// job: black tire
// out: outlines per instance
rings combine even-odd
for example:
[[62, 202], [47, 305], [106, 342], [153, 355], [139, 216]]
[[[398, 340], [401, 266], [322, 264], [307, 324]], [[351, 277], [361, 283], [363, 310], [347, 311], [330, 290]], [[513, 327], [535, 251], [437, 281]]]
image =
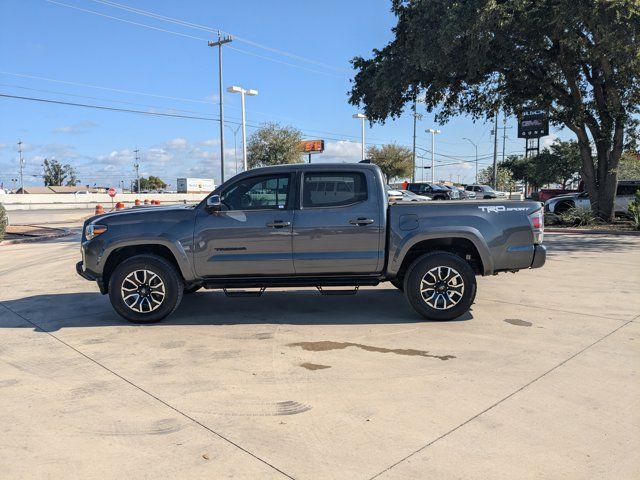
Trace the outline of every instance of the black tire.
[[[434, 251], [415, 260], [409, 268], [405, 277], [404, 289], [406, 297], [414, 310], [428, 320], [445, 321], [456, 319], [468, 311], [475, 298], [477, 287], [475, 275], [470, 265], [462, 258], [452, 253], [440, 251]], [[429, 279], [435, 279], [433, 293], [425, 300], [421, 291], [422, 280], [427, 277], [428, 273], [435, 270], [437, 276], [429, 276]], [[448, 268], [450, 273], [455, 271], [456, 277], [447, 275], [445, 280], [441, 280], [437, 277], [446, 273]], [[441, 288], [451, 288], [451, 290], [436, 290]], [[431, 302], [436, 306], [429, 305], [427, 301]], [[446, 307], [448, 302], [453, 305]], [[429, 295], [427, 288], [425, 295]], [[452, 287], [451, 282], [456, 282]], [[453, 292], [458, 292], [455, 297]], [[442, 308], [434, 308], [438, 305]], [[444, 270], [439, 270], [440, 266]]]
[[202, 286], [200, 285], [188, 285], [184, 287], [183, 291], [183, 295], [188, 295], [194, 293], [202, 288]]
[[565, 202], [560, 202], [555, 208], [553, 213], [557, 215], [561, 215], [570, 209], [574, 207], [574, 203], [567, 201], [563, 201]]
[[[109, 296], [113, 307], [118, 314], [127, 320], [134, 323], [153, 323], [161, 320], [174, 312], [182, 300], [184, 283], [175, 266], [164, 258], [154, 255], [137, 255], [126, 260], [118, 265], [112, 274], [109, 281]], [[139, 273], [135, 278], [140, 284], [137, 290], [133, 291], [133, 295], [139, 295], [139, 292], [151, 300], [144, 301], [132, 298], [133, 308], [124, 299], [132, 295], [123, 295], [123, 288], [135, 288], [135, 283], [130, 280], [124, 281], [128, 278], [132, 279], [131, 275], [142, 271], [151, 272], [146, 274]], [[163, 289], [159, 288], [158, 278], [162, 285]], [[149, 311], [143, 311], [147, 308], [154, 308]], [[144, 295], [148, 291], [155, 293]], [[165, 294], [160, 296], [161, 289]], [[151, 307], [144, 307], [144, 305], [151, 305]], [[158, 276], [157, 280], [152, 275]]]
[[399, 278], [397, 278], [389, 281], [394, 287], [401, 291], [404, 291], [404, 283], [403, 279]]

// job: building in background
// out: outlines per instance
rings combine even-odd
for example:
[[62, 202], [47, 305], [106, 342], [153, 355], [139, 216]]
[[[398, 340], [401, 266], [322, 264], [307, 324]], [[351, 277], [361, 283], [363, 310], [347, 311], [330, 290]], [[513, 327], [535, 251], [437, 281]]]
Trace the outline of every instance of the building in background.
[[207, 193], [213, 191], [215, 188], [214, 179], [189, 178], [177, 178], [177, 193]]

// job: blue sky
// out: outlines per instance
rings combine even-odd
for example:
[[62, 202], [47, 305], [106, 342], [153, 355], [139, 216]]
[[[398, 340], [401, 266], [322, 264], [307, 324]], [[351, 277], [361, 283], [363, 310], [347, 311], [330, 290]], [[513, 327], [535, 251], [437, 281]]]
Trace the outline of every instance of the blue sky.
[[[114, 6], [110, 0], [0, 0], [0, 93], [11, 95], [203, 117], [217, 117], [217, 50], [207, 47], [206, 40], [215, 38], [209, 31], [164, 21]], [[137, 0], [118, 0], [118, 4], [228, 32], [237, 37], [224, 51], [224, 86], [238, 85], [259, 90], [259, 96], [247, 98], [248, 134], [263, 122], [272, 121], [299, 128], [307, 138], [325, 138], [326, 153], [314, 157], [314, 161], [357, 162], [360, 154], [360, 124], [350, 116], [357, 110], [347, 102], [352, 74], [348, 60], [357, 55], [369, 56], [372, 48], [382, 47], [392, 38], [391, 29], [395, 23], [388, 0], [365, 0], [306, 2], [287, 0], [226, 2], [193, 0], [185, 2]], [[10, 187], [18, 171], [17, 140], [24, 141], [25, 184], [41, 184], [42, 160], [50, 157], [74, 165], [83, 184], [119, 185], [134, 178], [133, 149], [140, 149], [141, 175], [155, 174], [174, 186], [176, 177], [188, 176], [220, 179], [218, 122], [139, 115], [12, 99], [0, 98], [0, 181]], [[443, 133], [436, 138], [437, 179], [474, 181], [473, 146], [461, 138], [468, 137], [478, 143], [482, 166], [489, 164], [493, 146], [489, 124], [458, 118], [440, 127]], [[367, 126], [367, 143], [397, 143], [411, 146], [413, 124], [409, 114], [383, 125]], [[225, 133], [227, 177], [235, 173], [234, 130], [240, 118], [240, 96], [225, 93], [225, 117], [230, 123]], [[506, 154], [523, 150], [525, 142], [516, 138], [515, 121], [510, 118]], [[430, 149], [430, 139], [423, 130], [434, 127], [433, 114], [426, 114], [419, 124], [419, 146]], [[240, 133], [237, 134], [238, 159], [241, 154]]]

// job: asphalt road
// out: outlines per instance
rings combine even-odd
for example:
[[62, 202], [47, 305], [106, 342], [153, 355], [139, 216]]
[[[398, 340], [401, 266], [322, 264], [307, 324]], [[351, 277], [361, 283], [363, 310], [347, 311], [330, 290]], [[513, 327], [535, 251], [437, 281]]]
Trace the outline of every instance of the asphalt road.
[[449, 323], [426, 322], [417, 317], [400, 293], [387, 284], [347, 297], [322, 297], [313, 290], [270, 290], [261, 298], [227, 298], [219, 292], [199, 292], [186, 298], [174, 316], [157, 325], [135, 326], [121, 320], [95, 286], [74, 274], [79, 255], [77, 235], [46, 243], [0, 246], [0, 461], [2, 478], [209, 478], [390, 479], [459, 478], [470, 479], [557, 478], [640, 479], [640, 423], [638, 367], [640, 363], [640, 237], [547, 235], [550, 256], [546, 268], [479, 279], [479, 296], [470, 314]]

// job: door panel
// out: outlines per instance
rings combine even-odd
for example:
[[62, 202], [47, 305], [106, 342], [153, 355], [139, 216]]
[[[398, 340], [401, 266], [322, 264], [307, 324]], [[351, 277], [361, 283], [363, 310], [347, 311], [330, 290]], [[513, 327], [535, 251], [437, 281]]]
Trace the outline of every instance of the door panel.
[[244, 178], [233, 184], [220, 194], [225, 210], [217, 212], [209, 212], [201, 207], [196, 218], [194, 237], [194, 262], [197, 275], [201, 277], [224, 276], [270, 276], [290, 275], [294, 273], [292, 254], [292, 234], [293, 212], [289, 204], [289, 175]]
[[360, 172], [342, 172], [310, 172], [303, 175], [301, 184], [302, 194], [301, 209], [296, 211], [294, 216], [293, 237], [294, 266], [297, 274], [361, 274], [377, 272], [381, 257], [381, 208], [375, 195], [373, 174]]

